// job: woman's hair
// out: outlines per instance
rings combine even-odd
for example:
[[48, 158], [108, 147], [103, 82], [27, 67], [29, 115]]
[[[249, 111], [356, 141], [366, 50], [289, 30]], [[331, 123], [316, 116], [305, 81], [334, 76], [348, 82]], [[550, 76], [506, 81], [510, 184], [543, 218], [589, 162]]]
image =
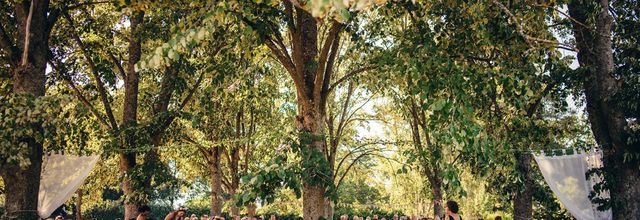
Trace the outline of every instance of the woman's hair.
[[452, 202], [451, 200], [446, 202], [446, 205], [450, 211], [457, 214], [459, 210], [459, 208], [457, 202], [453, 201]]
[[151, 211], [150, 207], [146, 205], [141, 205], [143, 206], [138, 207], [138, 212], [141, 213], [148, 211]]

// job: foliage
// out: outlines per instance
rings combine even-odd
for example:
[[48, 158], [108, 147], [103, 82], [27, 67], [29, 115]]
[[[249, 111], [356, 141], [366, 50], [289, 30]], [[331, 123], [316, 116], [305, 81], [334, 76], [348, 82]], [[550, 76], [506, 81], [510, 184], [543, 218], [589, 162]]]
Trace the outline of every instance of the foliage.
[[[24, 168], [31, 163], [27, 158], [29, 154], [27, 144], [24, 140], [25, 137], [34, 137], [37, 142], [42, 143], [45, 151], [65, 150], [80, 154], [85, 154], [91, 151], [84, 146], [89, 142], [99, 140], [99, 136], [92, 140], [93, 131], [96, 127], [92, 124], [85, 121], [88, 117], [86, 109], [72, 101], [73, 98], [67, 95], [35, 97], [27, 94], [15, 94], [17, 95], [0, 96], [0, 118], [2, 118], [0, 126], [2, 140], [0, 147], [4, 150], [0, 154], [0, 164], [17, 164]], [[39, 123], [41, 126], [34, 126]]]

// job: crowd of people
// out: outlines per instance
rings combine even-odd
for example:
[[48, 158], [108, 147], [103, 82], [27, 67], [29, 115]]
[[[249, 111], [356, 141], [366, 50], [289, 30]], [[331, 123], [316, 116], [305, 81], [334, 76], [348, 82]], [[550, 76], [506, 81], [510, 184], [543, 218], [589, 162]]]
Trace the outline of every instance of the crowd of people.
[[[392, 220], [462, 220], [462, 217], [458, 214], [459, 208], [457, 202], [453, 201], [447, 201], [444, 207], [445, 211], [444, 216], [427, 217], [411, 216], [412, 217], [406, 216], [398, 216], [396, 213], [392, 218]], [[370, 216], [365, 217], [356, 215], [352, 217], [352, 220], [387, 220], [385, 217], [379, 218], [379, 216], [374, 214], [372, 217]], [[340, 220], [349, 220], [349, 216], [345, 214], [340, 216]]]
[[[462, 220], [462, 217], [458, 214], [459, 208], [458, 203], [454, 201], [447, 201], [444, 205], [444, 210], [445, 212], [443, 216], [426, 217], [412, 216], [402, 216], [394, 215], [391, 220]], [[187, 215], [187, 208], [181, 207], [176, 210], [170, 212], [165, 216], [164, 220], [225, 220], [225, 217], [221, 216], [210, 216], [205, 214], [201, 216], [195, 214]], [[350, 219], [348, 214], [340, 215], [340, 220], [388, 220], [385, 217], [379, 218], [379, 215], [367, 216], [368, 217], [354, 215]], [[151, 215], [151, 210], [149, 206], [144, 205], [139, 207], [138, 212], [139, 213], [135, 220], [152, 220], [147, 217]], [[233, 216], [231, 220], [263, 220], [262, 217], [247, 217]], [[269, 220], [277, 220], [275, 215], [271, 215]], [[500, 217], [496, 217], [496, 220], [502, 219]]]

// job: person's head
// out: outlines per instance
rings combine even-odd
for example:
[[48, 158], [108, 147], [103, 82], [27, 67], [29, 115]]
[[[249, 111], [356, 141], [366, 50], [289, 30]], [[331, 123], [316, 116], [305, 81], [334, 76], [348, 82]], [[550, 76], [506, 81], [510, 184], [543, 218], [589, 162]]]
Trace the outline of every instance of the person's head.
[[176, 215], [179, 217], [181, 217], [185, 216], [186, 212], [187, 209], [185, 207], [181, 207], [176, 211]]
[[201, 216], [201, 219], [205, 220], [209, 220], [209, 216], [207, 214], [203, 214], [205, 215]]
[[374, 219], [376, 220], [380, 218], [379, 217], [377, 214], [374, 214], [373, 216], [373, 220]]
[[394, 213], [393, 220], [398, 220], [398, 216], [399, 215], [395, 214]]
[[456, 214], [458, 213], [459, 209], [457, 202], [453, 201], [449, 200], [451, 201], [447, 201], [445, 206], [445, 210], [447, 214], [455, 213]]
[[218, 219], [223, 220], [224, 220], [226, 219], [222, 216]]
[[64, 220], [64, 218], [60, 215], [59, 215], [55, 217], [55, 220]]
[[146, 205], [141, 205], [143, 206], [138, 207], [138, 213], [144, 216], [148, 216], [151, 212], [151, 211], [150, 207]]
[[366, 220], [371, 220], [371, 217], [366, 217]]
[[386, 220], [386, 218], [384, 217], [382, 218], [380, 219], [382, 220]]
[[270, 214], [270, 220], [276, 220], [276, 216], [272, 214], [271, 216]]
[[501, 216], [497, 216], [493, 219], [498, 220], [502, 220]]

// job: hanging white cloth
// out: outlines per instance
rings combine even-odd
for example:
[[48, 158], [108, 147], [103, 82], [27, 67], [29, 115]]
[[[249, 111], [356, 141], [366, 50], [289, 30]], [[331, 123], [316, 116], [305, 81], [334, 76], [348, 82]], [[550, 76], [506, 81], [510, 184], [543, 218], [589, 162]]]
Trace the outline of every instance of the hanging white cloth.
[[42, 218], [47, 218], [60, 206], [71, 197], [84, 181], [94, 167], [100, 156], [82, 156], [51, 154], [45, 158], [42, 169], [38, 203], [38, 215]]
[[[571, 214], [578, 220], [612, 220], [612, 215], [611, 210], [603, 212], [597, 210], [597, 204], [592, 204], [588, 196], [592, 190], [594, 185], [602, 181], [600, 177], [591, 177], [587, 180], [586, 173], [590, 168], [602, 167], [602, 156], [600, 152], [595, 152], [585, 153], [581, 152], [573, 155], [555, 156], [533, 155], [543, 175], [545, 180], [557, 197]], [[602, 197], [609, 197], [608, 193], [603, 193]]]

